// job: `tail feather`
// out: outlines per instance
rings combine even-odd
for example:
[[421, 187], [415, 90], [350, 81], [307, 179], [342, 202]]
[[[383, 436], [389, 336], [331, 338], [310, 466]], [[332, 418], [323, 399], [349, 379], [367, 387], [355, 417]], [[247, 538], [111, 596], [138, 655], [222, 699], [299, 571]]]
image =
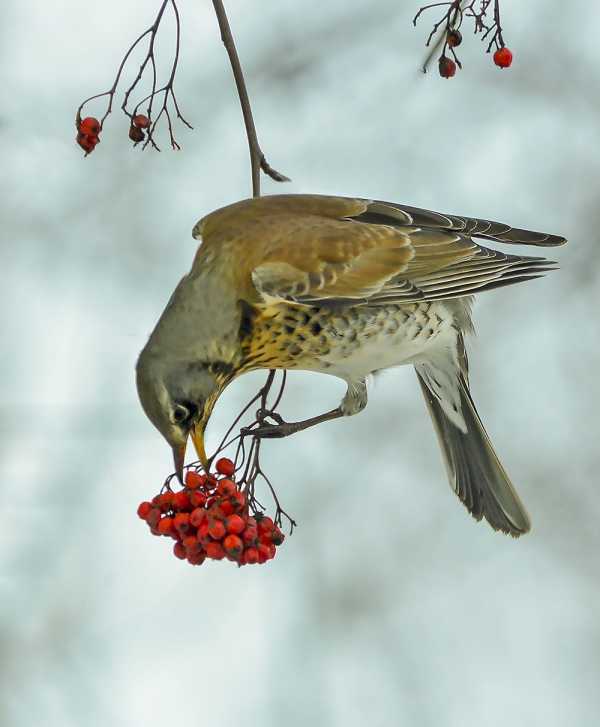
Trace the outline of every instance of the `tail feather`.
[[461, 412], [467, 429], [463, 432], [450, 420], [442, 407], [439, 397], [432, 393], [426, 382], [426, 367], [417, 366], [416, 371], [440, 444], [450, 484], [470, 513], [478, 520], [485, 518], [495, 530], [500, 530], [517, 538], [530, 530], [530, 521], [527, 513], [507, 474], [497, 456], [477, 412], [465, 378], [462, 373], [457, 373]]

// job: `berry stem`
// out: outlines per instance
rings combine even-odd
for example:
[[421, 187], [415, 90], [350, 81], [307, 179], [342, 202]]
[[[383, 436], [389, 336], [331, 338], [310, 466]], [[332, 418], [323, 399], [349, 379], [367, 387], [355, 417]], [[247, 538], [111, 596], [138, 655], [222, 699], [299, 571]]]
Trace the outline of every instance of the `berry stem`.
[[225, 9], [222, 0], [212, 0], [221, 34], [221, 38], [229, 57], [241, 107], [249, 145], [251, 167], [252, 193], [254, 197], [260, 196], [260, 172], [261, 170], [277, 182], [290, 181], [287, 177], [273, 169], [267, 162], [259, 144], [249, 98], [241, 65]]

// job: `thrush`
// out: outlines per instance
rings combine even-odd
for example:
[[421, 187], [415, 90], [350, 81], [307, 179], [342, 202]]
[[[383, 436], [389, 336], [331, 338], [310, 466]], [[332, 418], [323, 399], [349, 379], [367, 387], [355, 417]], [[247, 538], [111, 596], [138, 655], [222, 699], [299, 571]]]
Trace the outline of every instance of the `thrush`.
[[178, 284], [137, 362], [137, 391], [145, 412], [173, 449], [176, 469], [181, 475], [187, 439], [191, 435], [202, 463], [207, 464], [203, 436], [215, 403], [226, 386], [244, 372], [259, 369], [287, 369], [315, 371], [343, 378], [348, 390], [334, 415], [355, 415], [367, 405], [367, 379], [375, 372], [405, 364], [413, 365], [439, 440], [450, 484], [475, 519], [485, 518], [493, 528], [517, 536], [530, 530], [530, 519], [486, 433], [470, 393], [465, 336], [473, 331], [471, 317], [473, 294], [536, 278], [555, 267], [545, 258], [508, 254], [481, 245], [474, 238], [510, 245], [557, 246], [566, 242], [563, 237], [514, 228], [497, 222], [434, 212], [403, 205], [365, 199], [309, 195], [278, 195], [244, 200], [218, 210], [198, 221], [192, 235], [201, 242], [190, 271]]

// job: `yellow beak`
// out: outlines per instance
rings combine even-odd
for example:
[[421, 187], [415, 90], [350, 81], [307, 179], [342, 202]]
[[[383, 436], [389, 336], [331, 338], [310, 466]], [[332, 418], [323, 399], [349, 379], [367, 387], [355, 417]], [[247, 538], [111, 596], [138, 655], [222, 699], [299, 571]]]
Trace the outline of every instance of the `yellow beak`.
[[205, 427], [205, 423], [199, 422], [191, 429], [191, 436], [199, 459], [206, 473], [208, 473], [210, 465], [205, 449], [204, 439]]

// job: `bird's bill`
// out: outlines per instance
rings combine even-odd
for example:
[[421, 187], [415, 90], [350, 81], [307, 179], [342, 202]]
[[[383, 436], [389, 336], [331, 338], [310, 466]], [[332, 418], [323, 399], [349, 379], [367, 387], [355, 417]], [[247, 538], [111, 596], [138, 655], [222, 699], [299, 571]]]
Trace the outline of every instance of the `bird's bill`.
[[206, 454], [204, 440], [205, 428], [203, 423], [199, 422], [191, 429], [191, 436], [199, 459], [206, 473], [208, 473], [210, 464]]
[[183, 484], [183, 470], [185, 458], [186, 446], [186, 441], [181, 445], [172, 445], [173, 454], [175, 471], [179, 480], [179, 482]]

